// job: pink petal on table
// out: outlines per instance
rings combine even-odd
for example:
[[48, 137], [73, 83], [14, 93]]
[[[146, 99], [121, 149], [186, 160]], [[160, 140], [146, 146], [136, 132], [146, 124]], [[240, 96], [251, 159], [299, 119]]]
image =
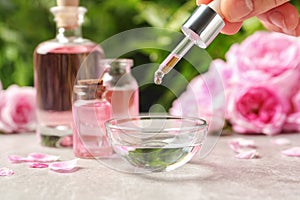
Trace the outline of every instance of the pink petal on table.
[[234, 141], [230, 141], [229, 143], [229, 147], [236, 153], [239, 153], [241, 150], [241, 148], [238, 142]]
[[59, 158], [59, 156], [50, 155], [41, 153], [30, 153], [27, 157], [27, 161], [32, 162], [50, 162], [57, 161]]
[[234, 142], [238, 144], [240, 147], [244, 148], [248, 147], [249, 148], [256, 148], [256, 146], [254, 140], [252, 140], [241, 138], [235, 138], [233, 139], [229, 142]]
[[76, 171], [78, 168], [77, 163], [77, 159], [73, 159], [73, 160], [58, 162], [51, 163], [49, 166], [50, 169], [54, 171], [63, 173], [72, 172]]
[[294, 147], [287, 149], [283, 151], [282, 150], [282, 154], [286, 155], [287, 156], [296, 157], [300, 157], [300, 147]]
[[250, 159], [257, 158], [258, 156], [258, 152], [254, 149], [246, 151], [245, 151], [238, 153], [240, 154], [235, 155], [236, 158], [243, 159]]
[[31, 168], [48, 168], [49, 165], [45, 163], [35, 162], [33, 163], [32, 163], [28, 166]]
[[277, 139], [272, 139], [271, 142], [272, 144], [281, 145], [287, 145], [291, 144], [291, 141], [289, 139], [285, 138], [275, 138]]
[[250, 148], [256, 148], [256, 146], [253, 140], [251, 140], [240, 138], [235, 138], [229, 141], [229, 146], [235, 153], [239, 153], [243, 150], [241, 149]]
[[26, 157], [22, 157], [17, 155], [12, 155], [8, 156], [9, 161], [13, 163], [17, 163], [26, 162], [27, 161]]
[[5, 168], [0, 168], [0, 176], [10, 176], [14, 174], [14, 171], [8, 168], [7, 168], [3, 167]]

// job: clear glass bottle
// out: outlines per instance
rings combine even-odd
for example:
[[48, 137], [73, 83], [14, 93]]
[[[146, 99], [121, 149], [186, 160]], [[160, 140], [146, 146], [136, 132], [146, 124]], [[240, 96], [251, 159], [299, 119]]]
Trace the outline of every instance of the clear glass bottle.
[[71, 6], [56, 6], [49, 10], [54, 14], [57, 27], [57, 33], [55, 38], [51, 40], [43, 42], [37, 46], [34, 52], [34, 69], [35, 85], [37, 93], [37, 113], [38, 123], [37, 134], [42, 145], [51, 147], [68, 146], [72, 146], [72, 97], [74, 82], [76, 78], [77, 72], [83, 60], [90, 65], [98, 66], [98, 60], [104, 57], [102, 48], [95, 43], [87, 39], [82, 38], [81, 27], [84, 19], [84, 15], [87, 10], [83, 7]]
[[73, 130], [74, 143], [73, 141], [73, 150], [76, 157], [85, 158], [110, 157], [113, 153], [112, 149], [109, 144], [104, 124], [105, 121], [111, 118], [112, 114], [112, 108], [110, 103], [105, 99], [106, 90], [102, 80], [92, 79], [88, 80], [78, 80], [74, 87], [73, 114], [74, 121]]
[[107, 88], [107, 92], [106, 96], [107, 100], [111, 103], [112, 107], [112, 117], [126, 117], [137, 116], [139, 113], [139, 97], [138, 84], [136, 80], [131, 73], [131, 68], [133, 65], [133, 59], [102, 59], [100, 62], [101, 68], [105, 70], [102, 77], [104, 84]]

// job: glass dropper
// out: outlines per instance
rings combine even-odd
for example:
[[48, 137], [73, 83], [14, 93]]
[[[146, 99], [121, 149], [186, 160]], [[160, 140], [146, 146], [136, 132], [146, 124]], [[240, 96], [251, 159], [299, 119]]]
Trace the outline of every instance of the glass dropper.
[[182, 31], [186, 36], [175, 48], [166, 58], [159, 66], [158, 70], [155, 72], [154, 79], [155, 84], [161, 84], [163, 79], [164, 75], [168, 73], [180, 60], [191, 48], [194, 44], [202, 48], [206, 48], [214, 39], [219, 33], [225, 24], [222, 18], [218, 13], [220, 13], [219, 9], [220, 7], [220, 0], [213, 0], [210, 4], [206, 5], [203, 4], [199, 6], [187, 20], [181, 28]]
[[158, 69], [155, 73], [155, 78], [154, 80], [155, 84], [161, 84], [162, 82], [162, 80], [165, 74], [169, 73], [169, 72], [180, 60], [190, 49], [194, 44], [188, 37], [185, 37], [177, 46], [167, 57], [160, 65]]

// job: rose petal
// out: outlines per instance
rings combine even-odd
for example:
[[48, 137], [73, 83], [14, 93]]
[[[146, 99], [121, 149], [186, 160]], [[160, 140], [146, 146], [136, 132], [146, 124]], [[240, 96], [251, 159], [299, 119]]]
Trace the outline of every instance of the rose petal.
[[50, 162], [57, 161], [59, 158], [59, 156], [50, 155], [41, 153], [30, 153], [27, 157], [27, 161], [36, 162]]
[[245, 151], [238, 153], [240, 154], [235, 155], [236, 158], [241, 159], [250, 159], [257, 158], [258, 156], [258, 152], [254, 149], [246, 151]]
[[294, 147], [287, 149], [283, 151], [282, 150], [282, 154], [286, 155], [287, 156], [296, 157], [300, 157], [300, 147]]
[[50, 164], [49, 167], [50, 169], [54, 171], [63, 173], [66, 172], [72, 172], [76, 171], [78, 167], [77, 164], [77, 159], [74, 159], [72, 160], [60, 162], [55, 162]]
[[241, 138], [235, 138], [229, 141], [229, 147], [236, 153], [240, 153], [242, 149], [249, 148], [256, 148], [255, 142], [252, 140], [245, 139]]
[[45, 163], [35, 162], [33, 163], [32, 163], [28, 166], [31, 168], [48, 168], [49, 165]]
[[234, 141], [230, 141], [229, 143], [229, 147], [236, 153], [239, 153], [241, 150], [241, 148], [238, 142]]
[[244, 148], [248, 147], [249, 148], [256, 148], [256, 146], [254, 140], [252, 140], [241, 138], [235, 138], [231, 140], [230, 143], [234, 143], [234, 142], [241, 147]]
[[26, 157], [22, 157], [17, 155], [11, 155], [9, 156], [8, 157], [9, 161], [12, 163], [17, 163], [26, 162]]
[[271, 140], [272, 145], [273, 144], [280, 145], [287, 145], [291, 144], [291, 141], [289, 139], [285, 138], [278, 138]]
[[50, 155], [41, 153], [30, 153], [27, 157], [23, 157], [18, 155], [12, 155], [8, 156], [9, 161], [13, 163], [30, 162], [50, 162], [57, 161], [59, 158], [59, 156]]
[[7, 168], [3, 167], [5, 168], [0, 168], [0, 176], [10, 176], [14, 174], [14, 171], [8, 168]]

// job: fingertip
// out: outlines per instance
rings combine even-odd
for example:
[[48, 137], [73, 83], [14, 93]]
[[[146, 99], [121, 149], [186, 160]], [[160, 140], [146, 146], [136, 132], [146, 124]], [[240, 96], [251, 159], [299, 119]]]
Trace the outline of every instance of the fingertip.
[[250, 17], [253, 12], [254, 8], [254, 5], [253, 0], [222, 0], [221, 3], [220, 7], [223, 15], [228, 21], [233, 22], [239, 22], [244, 20]]
[[237, 33], [241, 28], [242, 26], [242, 22], [237, 22], [233, 23], [226, 21], [225, 20], [225, 25], [222, 30], [221, 33], [228, 35], [233, 35]]
[[213, 0], [196, 0], [196, 4], [199, 6], [201, 4], [207, 4], [211, 2]]
[[292, 36], [300, 36], [300, 24], [298, 24], [298, 26], [294, 29], [290, 30], [282, 29], [277, 26], [273, 25], [274, 24], [267, 22], [269, 21], [265, 21], [261, 20], [261, 21], [265, 28], [271, 31], [277, 32]]
[[289, 3], [285, 3], [285, 4], [270, 10], [258, 16], [259, 19], [265, 22], [267, 22], [283, 30], [291, 31], [295, 30], [297, 26], [299, 23], [299, 15], [297, 10], [293, 5]]
[[283, 32], [281, 28], [280, 30], [280, 28], [276, 26], [271, 23], [268, 22], [268, 21], [260, 19], [261, 22], [265, 28], [271, 31], [279, 32]]

